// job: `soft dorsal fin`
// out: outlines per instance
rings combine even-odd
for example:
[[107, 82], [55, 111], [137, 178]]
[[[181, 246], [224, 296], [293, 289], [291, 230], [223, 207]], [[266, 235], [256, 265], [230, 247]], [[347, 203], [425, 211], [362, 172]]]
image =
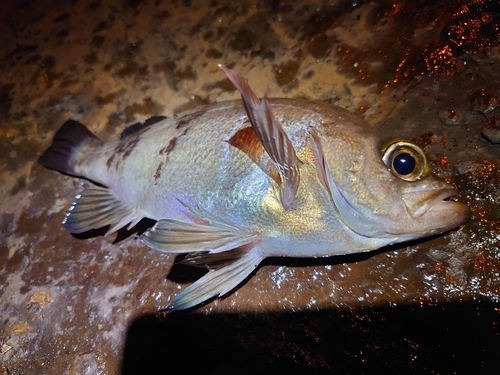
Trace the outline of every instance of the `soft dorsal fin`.
[[120, 138], [122, 139], [127, 137], [132, 134], [136, 133], [148, 127], [166, 119], [168, 118], [164, 116], [154, 116], [142, 122], [139, 122], [129, 126], [121, 133]]
[[301, 163], [296, 154], [291, 142], [280, 124], [273, 115], [267, 96], [267, 91], [262, 100], [259, 100], [244, 78], [237, 72], [222, 65], [219, 66], [239, 91], [242, 97], [246, 111], [253, 129], [264, 148], [277, 168], [281, 178], [280, 199], [283, 207], [287, 209], [291, 206], [296, 195], [300, 180], [299, 167]]

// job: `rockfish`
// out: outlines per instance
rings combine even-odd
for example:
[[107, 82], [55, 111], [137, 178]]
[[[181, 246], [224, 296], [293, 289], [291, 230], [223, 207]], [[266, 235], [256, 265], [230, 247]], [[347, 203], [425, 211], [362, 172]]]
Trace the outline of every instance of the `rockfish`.
[[465, 223], [471, 214], [465, 204], [446, 199], [457, 194], [456, 190], [432, 174], [423, 151], [415, 144], [402, 140], [385, 141], [360, 117], [331, 104], [291, 99], [268, 99], [267, 92], [260, 101], [238, 72], [220, 66], [240, 93], [243, 100], [225, 101], [147, 124], [115, 141], [103, 142], [79, 122], [69, 120], [56, 132], [52, 145], [38, 160], [42, 165], [69, 175], [81, 177], [96, 183], [78, 194], [63, 222], [64, 228], [73, 234], [108, 226], [108, 235], [127, 225], [129, 230], [143, 218], [157, 220], [156, 224], [139, 237], [148, 247], [168, 253], [188, 253], [184, 261], [190, 264], [208, 267], [208, 273], [182, 291], [167, 308], [171, 310], [187, 309], [234, 290], [266, 257], [321, 257], [370, 251], [387, 245], [446, 232]]

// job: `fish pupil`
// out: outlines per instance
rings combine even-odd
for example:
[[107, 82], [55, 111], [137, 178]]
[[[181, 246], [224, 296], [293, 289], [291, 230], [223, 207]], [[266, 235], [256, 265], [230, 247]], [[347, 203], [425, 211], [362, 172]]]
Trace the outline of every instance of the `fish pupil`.
[[415, 158], [410, 154], [408, 153], [401, 153], [397, 155], [396, 155], [393, 161], [393, 165], [394, 171], [400, 175], [407, 175], [411, 173], [415, 170], [416, 164]]

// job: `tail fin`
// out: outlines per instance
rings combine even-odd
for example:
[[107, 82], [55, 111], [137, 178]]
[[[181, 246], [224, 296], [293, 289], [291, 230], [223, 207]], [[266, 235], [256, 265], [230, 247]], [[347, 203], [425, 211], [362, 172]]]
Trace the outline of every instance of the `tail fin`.
[[89, 141], [98, 140], [96, 136], [82, 124], [73, 120], [67, 120], [61, 127], [54, 136], [52, 144], [39, 158], [39, 163], [48, 168], [70, 175], [77, 175], [71, 163], [71, 160], [77, 149]]

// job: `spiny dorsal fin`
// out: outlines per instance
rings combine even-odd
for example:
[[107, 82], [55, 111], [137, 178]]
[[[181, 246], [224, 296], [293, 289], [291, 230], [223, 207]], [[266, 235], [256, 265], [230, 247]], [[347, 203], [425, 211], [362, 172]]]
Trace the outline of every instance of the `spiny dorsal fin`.
[[300, 182], [300, 176], [299, 167], [301, 163], [296, 154], [291, 142], [280, 124], [273, 115], [267, 96], [267, 91], [262, 100], [258, 99], [244, 78], [237, 72], [222, 65], [219, 66], [239, 91], [242, 97], [246, 111], [253, 129], [271, 159], [275, 164], [282, 180], [280, 192], [280, 197], [283, 208], [287, 209], [292, 205]]

